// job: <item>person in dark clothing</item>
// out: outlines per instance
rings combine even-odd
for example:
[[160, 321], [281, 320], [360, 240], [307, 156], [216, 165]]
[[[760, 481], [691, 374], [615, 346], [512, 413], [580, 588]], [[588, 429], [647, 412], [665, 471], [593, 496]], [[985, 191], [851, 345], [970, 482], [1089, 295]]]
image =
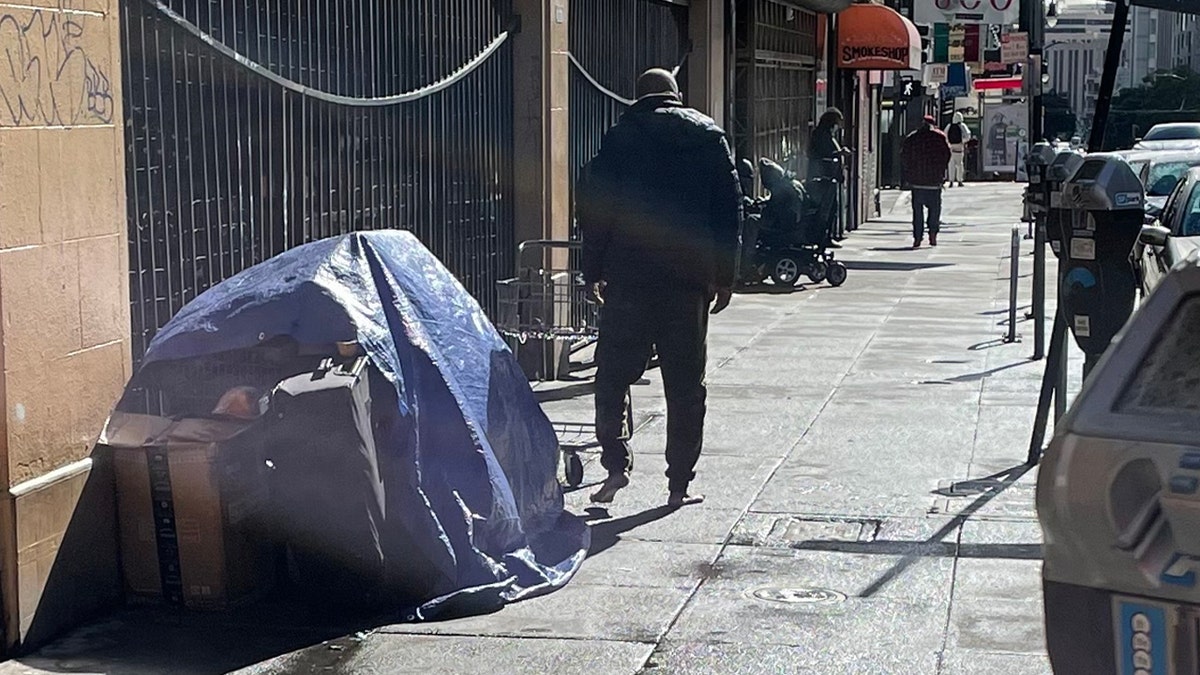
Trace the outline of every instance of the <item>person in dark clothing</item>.
[[[936, 122], [932, 116], [925, 116], [922, 128], [909, 134], [904, 140], [901, 150], [901, 162], [905, 182], [910, 186], [912, 199], [914, 249], [919, 248], [923, 241], [927, 222], [931, 246], [937, 246], [937, 238], [940, 228], [940, 216], [942, 204], [942, 191], [951, 155], [951, 148], [946, 134], [935, 126]], [[926, 209], [929, 217], [926, 222]]]
[[840, 244], [833, 241], [833, 234], [837, 216], [837, 206], [839, 185], [843, 178], [843, 165], [849, 150], [842, 147], [837, 139], [838, 131], [844, 123], [844, 116], [838, 108], [829, 108], [821, 117], [810, 136], [808, 151], [808, 179], [806, 187], [809, 193], [820, 206], [818, 213], [827, 233], [826, 248], [841, 248]]
[[721, 313], [730, 303], [738, 256], [741, 197], [737, 170], [724, 132], [713, 120], [683, 105], [676, 79], [667, 70], [651, 69], [638, 78], [637, 101], [606, 135], [596, 158], [587, 166], [578, 196], [576, 217], [582, 231], [582, 274], [593, 298], [602, 305], [596, 360], [595, 398], [597, 438], [602, 447], [601, 463], [610, 475], [591, 499], [606, 504], [628, 483], [633, 457], [621, 433], [628, 388], [643, 375], [651, 348], [657, 348], [667, 403], [667, 473], [671, 507], [703, 500], [688, 491], [701, 450], [706, 403], [706, 345], [709, 314]]
[[802, 242], [805, 238], [800, 230], [806, 198], [805, 190], [777, 163], [764, 157], [760, 162], [760, 174], [763, 186], [771, 195], [763, 207], [759, 228], [762, 233], [771, 237], [771, 241], [787, 242], [789, 244]]
[[739, 266], [739, 277], [738, 282], [743, 285], [751, 285], [761, 280], [754, 274], [756, 248], [758, 239], [758, 232], [761, 219], [760, 215], [751, 215], [751, 211], [754, 204], [754, 180], [755, 174], [753, 162], [744, 158], [736, 164], [742, 198], [743, 216], [741, 234], [741, 260]]

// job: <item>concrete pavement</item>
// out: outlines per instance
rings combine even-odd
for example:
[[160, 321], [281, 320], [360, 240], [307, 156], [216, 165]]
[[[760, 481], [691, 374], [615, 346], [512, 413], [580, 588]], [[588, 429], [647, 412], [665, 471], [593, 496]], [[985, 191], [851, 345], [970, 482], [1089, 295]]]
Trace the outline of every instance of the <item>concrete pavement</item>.
[[[486, 616], [429, 625], [329, 626], [295, 617], [220, 620], [133, 609], [70, 637], [29, 659], [0, 665], [0, 674], [59, 672], [154, 673], [560, 673], [886, 673], [891, 674], [1048, 673], [1041, 628], [1040, 535], [1033, 508], [1034, 473], [1023, 468], [1043, 364], [1030, 362], [1032, 325], [1022, 322], [1023, 343], [1004, 344], [1010, 231], [1020, 217], [1020, 186], [988, 184], [948, 191], [941, 247], [911, 251], [906, 201], [885, 199], [884, 217], [854, 232], [841, 256], [851, 268], [842, 288], [815, 285], [788, 293], [747, 292], [713, 322], [710, 349], [710, 414], [696, 488], [708, 498], [702, 506], [665, 510], [664, 409], [657, 371], [634, 391], [638, 418], [634, 482], [606, 510], [589, 505], [586, 487], [569, 495], [569, 504], [593, 524], [593, 552], [577, 578], [563, 590]], [[590, 422], [592, 402], [585, 382], [539, 386], [548, 415], [557, 422]], [[1030, 257], [1023, 256], [1021, 305], [1028, 305]], [[594, 454], [586, 454], [588, 481], [603, 478]]]

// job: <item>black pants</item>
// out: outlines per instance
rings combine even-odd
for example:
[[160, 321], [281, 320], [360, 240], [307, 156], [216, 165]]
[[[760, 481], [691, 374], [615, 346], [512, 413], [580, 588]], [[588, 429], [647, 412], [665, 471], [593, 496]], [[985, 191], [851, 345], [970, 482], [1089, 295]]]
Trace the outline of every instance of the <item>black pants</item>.
[[807, 235], [813, 243], [820, 243], [828, 247], [832, 243], [836, 228], [838, 216], [839, 184], [831, 179], [817, 180], [810, 179], [806, 185], [810, 197], [817, 205], [816, 215], [817, 221], [816, 227], [811, 229]]
[[[942, 192], [940, 188], [935, 189], [913, 188], [912, 193], [913, 227], [913, 236], [916, 242], [924, 238], [927, 223], [929, 233], [936, 235], [940, 230], [940, 218], [942, 206]], [[928, 208], [928, 216], [927, 221], [925, 212]]]
[[632, 470], [633, 456], [627, 442], [621, 438], [625, 399], [629, 387], [642, 377], [653, 348], [657, 351], [663, 378], [667, 407], [666, 473], [671, 491], [683, 491], [695, 477], [694, 468], [701, 452], [706, 404], [706, 344], [710, 299], [707, 292], [699, 290], [666, 290], [650, 288], [608, 288], [605, 292], [596, 357], [597, 367], [595, 394], [597, 438], [602, 447], [601, 465], [612, 474]]
[[760, 216], [754, 215], [743, 220], [742, 232], [740, 272], [740, 281], [744, 283], [755, 283], [761, 280], [755, 274], [755, 258], [760, 220]]

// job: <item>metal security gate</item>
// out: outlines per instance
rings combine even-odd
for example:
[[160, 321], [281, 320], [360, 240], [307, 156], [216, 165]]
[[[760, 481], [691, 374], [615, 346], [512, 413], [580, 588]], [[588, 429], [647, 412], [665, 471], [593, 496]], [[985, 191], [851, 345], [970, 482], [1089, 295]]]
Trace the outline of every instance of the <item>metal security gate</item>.
[[511, 273], [515, 249], [513, 215], [512, 54], [507, 40], [513, 21], [509, 0], [426, 0], [402, 3], [382, 0], [122, 0], [133, 355], [138, 362], [156, 331], [186, 303], [214, 284], [293, 246], [350, 231], [396, 228], [414, 231], [490, 312], [494, 307], [494, 281]]
[[813, 12], [781, 0], [751, 0], [739, 6], [736, 25], [735, 118], [733, 127], [738, 157], [754, 160], [765, 157], [779, 162], [792, 171], [803, 174], [806, 168], [805, 154], [815, 106], [817, 47], [817, 16]]
[[681, 89], [687, 91], [686, 57], [689, 51], [687, 3], [652, 0], [572, 0], [570, 8], [570, 96], [569, 100], [570, 140], [569, 159], [574, 179], [582, 167], [598, 152], [603, 136], [633, 101], [637, 77], [645, 70], [652, 67], [678, 69], [677, 76]]

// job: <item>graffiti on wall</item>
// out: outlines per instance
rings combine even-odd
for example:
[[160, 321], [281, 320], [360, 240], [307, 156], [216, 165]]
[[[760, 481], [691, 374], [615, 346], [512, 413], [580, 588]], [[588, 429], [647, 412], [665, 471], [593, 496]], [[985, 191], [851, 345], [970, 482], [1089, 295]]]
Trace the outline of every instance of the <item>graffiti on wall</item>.
[[[104, 16], [85, 13], [37, 9], [31, 10], [6, 9], [0, 5], [0, 126], [51, 126], [104, 123], [112, 122], [114, 111], [112, 87], [108, 73], [89, 56], [86, 49], [88, 20], [98, 27], [103, 26]], [[107, 37], [98, 42], [107, 47]]]

